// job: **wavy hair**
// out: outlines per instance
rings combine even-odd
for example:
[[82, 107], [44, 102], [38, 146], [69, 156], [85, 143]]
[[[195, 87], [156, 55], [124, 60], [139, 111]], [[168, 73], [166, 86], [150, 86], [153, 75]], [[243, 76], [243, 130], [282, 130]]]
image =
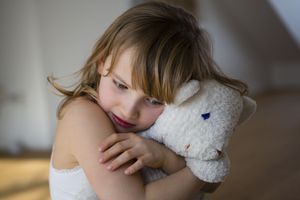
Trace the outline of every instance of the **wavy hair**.
[[183, 9], [161, 2], [147, 2], [131, 8], [118, 17], [107, 29], [97, 42], [92, 53], [80, 71], [80, 79], [73, 90], [68, 90], [57, 83], [53, 76], [47, 77], [50, 84], [65, 96], [58, 110], [58, 117], [60, 115], [62, 108], [72, 100], [80, 96], [86, 96], [92, 99], [97, 99], [97, 91], [99, 82], [101, 77], [97, 71], [99, 60], [105, 61], [109, 55], [112, 55], [112, 63], [109, 72], [113, 69], [114, 65], [119, 55], [124, 49], [133, 47], [136, 51], [132, 61], [133, 65], [132, 74], [132, 83], [133, 87], [142, 89], [144, 93], [167, 103], [172, 103], [176, 94], [176, 90], [185, 82], [194, 79], [201, 81], [207, 79], [214, 79], [221, 83], [237, 90], [243, 95], [248, 91], [246, 84], [238, 80], [227, 77], [218, 67], [212, 58], [211, 45], [208, 35], [205, 30], [201, 29], [198, 22], [194, 16]]

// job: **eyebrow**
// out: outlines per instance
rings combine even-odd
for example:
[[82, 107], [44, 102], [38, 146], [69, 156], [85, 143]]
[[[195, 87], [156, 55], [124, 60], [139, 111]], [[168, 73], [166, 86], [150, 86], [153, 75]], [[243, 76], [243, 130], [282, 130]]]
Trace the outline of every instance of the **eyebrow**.
[[123, 82], [121, 83], [127, 86], [127, 87], [132, 88], [132, 86], [124, 81], [119, 75], [113, 72], [110, 73], [113, 75], [117, 80], [118, 78], [118, 81]]

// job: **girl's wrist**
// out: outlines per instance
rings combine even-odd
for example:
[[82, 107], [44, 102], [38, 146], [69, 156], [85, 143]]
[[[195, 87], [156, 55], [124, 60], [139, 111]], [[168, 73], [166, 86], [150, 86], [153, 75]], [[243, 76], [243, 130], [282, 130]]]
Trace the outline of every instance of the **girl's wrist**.
[[186, 163], [184, 158], [178, 155], [171, 150], [166, 147], [165, 146], [164, 159], [162, 165], [162, 167], [161, 167], [164, 172], [168, 174], [172, 174], [182, 169], [186, 166]]

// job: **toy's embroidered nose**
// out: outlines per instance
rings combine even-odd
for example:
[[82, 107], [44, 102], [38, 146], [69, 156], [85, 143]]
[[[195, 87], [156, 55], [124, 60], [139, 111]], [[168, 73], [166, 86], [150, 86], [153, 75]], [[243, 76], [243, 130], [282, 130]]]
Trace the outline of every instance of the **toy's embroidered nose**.
[[210, 113], [205, 113], [201, 115], [204, 120], [206, 120], [210, 117]]

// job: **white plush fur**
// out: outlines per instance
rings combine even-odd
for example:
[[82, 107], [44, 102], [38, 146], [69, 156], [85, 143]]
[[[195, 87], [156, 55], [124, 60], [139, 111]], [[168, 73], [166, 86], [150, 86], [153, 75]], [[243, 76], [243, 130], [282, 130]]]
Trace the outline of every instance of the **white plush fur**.
[[[151, 138], [164, 144], [179, 155], [185, 157], [187, 165], [199, 179], [209, 182], [222, 182], [229, 172], [230, 163], [226, 151], [229, 140], [236, 126], [250, 117], [256, 110], [256, 102], [250, 98], [245, 96], [241, 96], [239, 92], [214, 80], [208, 80], [201, 82], [192, 80], [180, 88], [176, 95], [174, 104], [167, 105], [162, 113], [152, 127], [145, 131], [140, 133], [143, 137]], [[163, 177], [163, 173], [156, 170], [151, 171], [148, 167], [142, 171], [147, 182]]]

